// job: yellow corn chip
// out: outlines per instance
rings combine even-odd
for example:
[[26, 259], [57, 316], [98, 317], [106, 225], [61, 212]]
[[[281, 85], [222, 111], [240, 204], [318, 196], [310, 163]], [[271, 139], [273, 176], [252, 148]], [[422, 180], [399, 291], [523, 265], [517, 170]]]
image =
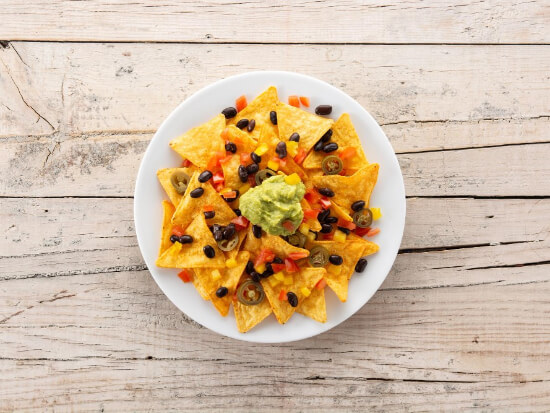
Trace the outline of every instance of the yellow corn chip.
[[327, 319], [326, 308], [326, 304], [325, 300], [324, 289], [319, 290], [314, 288], [311, 293], [309, 297], [305, 298], [298, 306], [296, 310], [299, 313], [311, 318], [316, 321], [323, 323], [325, 323]]
[[[237, 256], [237, 267], [220, 270], [222, 277], [218, 280], [213, 279], [212, 274], [213, 268], [197, 268], [194, 270], [197, 278], [209, 296], [212, 302], [218, 311], [222, 316], [226, 316], [228, 314], [230, 305], [238, 283], [249, 259], [250, 255], [248, 252], [241, 251]], [[220, 298], [216, 295], [216, 291], [221, 287], [226, 287], [228, 292], [224, 297]]]
[[204, 300], [209, 301], [210, 297], [207, 292], [202, 285], [199, 280], [195, 273], [192, 269], [188, 269], [192, 274], [193, 275], [192, 282], [194, 286]]
[[170, 239], [172, 227], [171, 220], [172, 216], [174, 213], [175, 209], [171, 202], [166, 201], [162, 201], [163, 213], [163, 220], [161, 238], [161, 242], [159, 250], [159, 257], [169, 248], [172, 246]]
[[276, 135], [277, 131], [277, 126], [272, 124], [270, 120], [270, 112], [275, 111], [278, 100], [277, 91], [275, 87], [271, 86], [259, 95], [242, 110], [238, 113], [236, 117], [231, 119], [229, 123], [234, 124], [241, 119], [255, 120], [256, 124], [255, 129], [249, 134], [253, 139], [258, 140], [260, 135], [260, 131], [264, 127], [271, 129]]
[[280, 237], [271, 235], [264, 232], [261, 238], [259, 239], [254, 236], [252, 232], [252, 226], [250, 225], [247, 237], [242, 247], [243, 250], [248, 251], [254, 256], [255, 256], [259, 253], [261, 249], [269, 249], [277, 256], [281, 258], [287, 257], [290, 253], [297, 252], [301, 252], [309, 254], [309, 251], [305, 249], [296, 247], [290, 244]]
[[326, 132], [330, 129], [334, 122], [332, 119], [324, 118], [295, 107], [279, 102], [277, 105], [277, 115], [280, 140], [288, 141], [290, 136], [294, 133], [300, 134], [299, 146], [308, 152], [322, 136]]
[[226, 125], [225, 116], [221, 113], [211, 120], [188, 131], [182, 135], [170, 141], [170, 147], [178, 153], [182, 157], [189, 160], [195, 165], [203, 169], [207, 166], [209, 160], [215, 152], [225, 151], [225, 143], [220, 136]]
[[[173, 268], [225, 268], [225, 258], [223, 252], [219, 249], [215, 240], [207, 225], [203, 213], [195, 215], [196, 216], [187, 228], [185, 232], [193, 237], [193, 242], [189, 244], [181, 244], [177, 241], [157, 259], [156, 265], [160, 267]], [[202, 248], [208, 245], [212, 246], [215, 252], [214, 258], [208, 258]]]
[[171, 177], [173, 173], [177, 171], [181, 171], [186, 173], [190, 178], [197, 169], [194, 165], [189, 167], [169, 168], [161, 169], [157, 171], [157, 176], [160, 183], [173, 205], [177, 207], [183, 195], [179, 194], [175, 189], [171, 183]]
[[[335, 155], [343, 151], [345, 148], [352, 147], [356, 149], [356, 156], [344, 162], [345, 168], [347, 170], [359, 170], [368, 164], [358, 135], [351, 121], [349, 114], [345, 113], [340, 116], [340, 117], [334, 124], [332, 128], [333, 134], [330, 141], [338, 144], [339, 148], [336, 152], [329, 153], [331, 155]], [[303, 167], [308, 169], [317, 168], [321, 168], [323, 159], [328, 155], [321, 151], [317, 152], [312, 150], [303, 162]]]
[[368, 206], [371, 194], [377, 180], [378, 175], [379, 165], [375, 163], [368, 165], [351, 176], [330, 175], [324, 176], [319, 176], [312, 178], [313, 185], [318, 188], [329, 188], [334, 191], [335, 195], [331, 200], [347, 210], [351, 210], [351, 204], [358, 200], [364, 200]]
[[348, 234], [348, 239], [351, 240], [356, 241], [363, 244], [364, 248], [361, 256], [363, 257], [374, 254], [375, 253], [379, 250], [379, 246], [375, 243], [367, 240], [353, 233]]
[[259, 304], [255, 305], [245, 305], [236, 300], [233, 305], [238, 331], [244, 333], [250, 330], [270, 315], [272, 312], [271, 306], [266, 298]]
[[248, 133], [241, 130], [234, 125], [230, 125], [228, 128], [228, 140], [234, 142], [236, 140], [243, 142], [237, 144], [237, 153], [232, 156], [230, 160], [222, 165], [225, 181], [225, 187], [233, 189], [238, 189], [246, 183], [241, 182], [238, 173], [238, 169], [241, 164], [240, 159], [240, 153], [247, 153], [249, 154], [256, 148], [257, 144], [252, 138], [250, 138]]
[[[321, 225], [317, 219], [307, 219], [306, 221], [309, 226], [310, 226], [310, 230], [317, 232], [321, 230]], [[300, 201], [302, 208], [302, 210], [312, 209], [312, 208], [308, 201], [304, 198]]]
[[[198, 181], [199, 173], [197, 170], [192, 176], [184, 196], [178, 205], [176, 210], [172, 219], [172, 223], [180, 225], [185, 228], [198, 214], [203, 215], [203, 207], [207, 205], [214, 207], [215, 217], [208, 220], [208, 225], [217, 224], [224, 225], [228, 225], [232, 219], [237, 218], [234, 212], [231, 208], [214, 189], [209, 182], [201, 183]], [[199, 187], [204, 189], [203, 195], [197, 198], [192, 198], [189, 193]]]
[[294, 283], [288, 287], [282, 283], [272, 286], [268, 279], [262, 279], [261, 283], [266, 296], [279, 323], [283, 324], [287, 322], [297, 309], [291, 306], [288, 301], [279, 300], [279, 295], [282, 290], [295, 293], [298, 299], [298, 305], [305, 299], [302, 291], [302, 287], [312, 290], [319, 280], [324, 277], [327, 271], [323, 268], [301, 268], [299, 272], [293, 274]]

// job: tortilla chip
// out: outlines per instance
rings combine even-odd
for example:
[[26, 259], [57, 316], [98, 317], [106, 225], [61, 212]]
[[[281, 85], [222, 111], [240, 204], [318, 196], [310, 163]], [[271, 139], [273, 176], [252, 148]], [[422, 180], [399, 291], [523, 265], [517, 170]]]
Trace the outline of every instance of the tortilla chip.
[[197, 169], [197, 168], [193, 166], [190, 167], [168, 168], [161, 169], [157, 171], [157, 177], [160, 183], [173, 205], [177, 207], [183, 195], [179, 194], [175, 189], [171, 183], [170, 179], [172, 174], [176, 171], [182, 171], [186, 173], [190, 178]]
[[377, 252], [379, 250], [379, 246], [375, 243], [367, 240], [353, 233], [350, 233], [347, 237], [348, 240], [352, 240], [357, 241], [363, 244], [364, 246], [362, 257], [368, 256], [373, 254]]
[[300, 135], [299, 146], [307, 151], [309, 151], [325, 133], [330, 129], [334, 122], [332, 119], [321, 117], [298, 108], [279, 102], [277, 105], [277, 115], [280, 140], [288, 141], [290, 136], [295, 132]]
[[280, 237], [271, 235], [264, 231], [259, 239], [254, 236], [252, 232], [252, 227], [250, 224], [248, 234], [242, 248], [243, 250], [248, 251], [255, 257], [259, 253], [261, 249], [269, 249], [277, 256], [281, 258], [287, 257], [290, 253], [297, 252], [304, 252], [309, 254], [309, 251], [305, 249], [296, 247], [290, 244]]
[[331, 200], [347, 210], [351, 210], [351, 204], [358, 200], [364, 200], [368, 207], [371, 194], [377, 180], [378, 175], [379, 165], [375, 163], [368, 165], [351, 176], [330, 175], [313, 177], [312, 181], [315, 187], [320, 188], [329, 188], [334, 191], [335, 195]]
[[342, 243], [334, 241], [319, 241], [314, 243], [314, 245], [320, 245], [324, 247], [328, 250], [330, 255], [334, 254], [342, 256], [343, 262], [339, 267], [342, 269], [337, 273], [331, 272], [332, 264], [327, 265], [327, 271], [326, 280], [329, 287], [335, 292], [339, 299], [343, 302], [347, 301], [348, 281], [355, 270], [355, 266], [357, 262], [362, 256], [365, 246], [361, 241], [355, 241]]
[[270, 120], [270, 112], [275, 111], [278, 101], [277, 90], [273, 85], [259, 95], [242, 110], [238, 113], [236, 117], [232, 118], [229, 123], [234, 124], [241, 119], [255, 120], [256, 125], [253, 131], [249, 133], [253, 139], [258, 140], [262, 129], [264, 126], [272, 130], [277, 135], [277, 126], [272, 124]]
[[250, 330], [266, 318], [273, 312], [267, 299], [264, 299], [260, 304], [248, 306], [243, 304], [238, 301], [234, 301], [233, 305], [238, 331], [244, 333]]
[[[215, 240], [207, 225], [203, 213], [196, 215], [194, 219], [184, 232], [193, 237], [193, 242], [189, 244], [183, 244], [176, 242], [157, 259], [156, 265], [160, 267], [171, 268], [225, 268], [225, 258], [223, 252], [219, 249]], [[204, 254], [203, 247], [207, 245], [214, 247], [215, 254], [214, 258], [209, 258]]]
[[299, 313], [311, 318], [316, 321], [323, 323], [327, 322], [326, 305], [324, 291], [324, 289], [319, 290], [316, 288], [314, 288], [311, 293], [309, 297], [305, 298], [298, 306], [296, 310]]
[[[236, 218], [235, 213], [227, 203], [214, 189], [209, 182], [201, 183], [198, 181], [199, 173], [197, 170], [192, 176], [184, 196], [178, 205], [171, 222], [185, 227], [199, 214], [203, 216], [203, 207], [207, 205], [214, 207], [215, 217], [208, 220], [208, 225], [217, 224], [224, 225], [228, 225], [232, 219]], [[189, 195], [191, 191], [200, 187], [204, 189], [203, 195], [198, 198], [193, 198]]]
[[185, 159], [187, 159], [202, 169], [206, 168], [209, 160], [215, 152], [225, 151], [225, 143], [220, 136], [226, 125], [225, 116], [221, 113], [209, 121], [190, 130], [177, 138], [173, 139], [169, 144], [172, 149]]
[[[339, 149], [335, 152], [330, 153], [330, 155], [335, 155], [341, 152], [346, 148], [351, 147], [355, 148], [357, 152], [356, 156], [347, 161], [344, 162], [344, 169], [349, 170], [359, 170], [368, 164], [366, 157], [362, 148], [361, 142], [351, 121], [349, 114], [345, 113], [340, 116], [340, 117], [334, 124], [332, 128], [333, 134], [330, 141], [338, 144]], [[317, 168], [321, 168], [323, 159], [328, 155], [322, 151], [318, 152], [312, 151], [306, 158], [303, 163], [303, 167], [308, 169]]]
[[[238, 254], [236, 259], [238, 264], [237, 267], [231, 268], [226, 268], [223, 270], [218, 270], [221, 274], [221, 278], [217, 280], [213, 279], [212, 274], [213, 268], [199, 268], [195, 269], [195, 274], [199, 281], [206, 291], [215, 307], [222, 316], [226, 316], [228, 314], [230, 305], [238, 283], [249, 259], [250, 255], [248, 252], [243, 251]], [[220, 298], [216, 295], [216, 291], [223, 286], [227, 288], [228, 292], [224, 297]]]
[[158, 257], [160, 257], [166, 250], [172, 246], [170, 239], [172, 228], [171, 219], [174, 213], [175, 209], [172, 203], [164, 200], [162, 201], [163, 213], [163, 220], [161, 236], [161, 240]]
[[200, 295], [205, 301], [209, 301], [210, 297], [207, 292], [204, 288], [195, 274], [193, 270], [189, 269], [188, 269], [192, 274], [193, 275], [192, 282], [194, 286], [199, 293]]
[[288, 292], [292, 291], [296, 294], [299, 304], [306, 298], [301, 290], [303, 286], [313, 291], [315, 285], [325, 276], [326, 272], [325, 268], [313, 268], [308, 267], [299, 269], [301, 271], [291, 274], [286, 274], [285, 276], [293, 275], [294, 283], [288, 287], [281, 282], [273, 287], [268, 279], [262, 279], [261, 283], [267, 298], [271, 306], [277, 320], [281, 324], [286, 323], [297, 309], [291, 306], [288, 301], [279, 300], [279, 295], [282, 289]]
[[237, 152], [232, 156], [230, 160], [222, 165], [225, 181], [224, 186], [227, 188], [238, 189], [245, 184], [240, 179], [238, 173], [238, 169], [241, 164], [240, 159], [240, 153], [251, 153], [256, 148], [257, 144], [252, 138], [250, 138], [248, 133], [241, 130], [234, 125], [230, 125], [228, 128], [228, 139], [231, 141], [237, 140], [243, 143], [237, 143]]
[[[317, 219], [307, 219], [306, 221], [309, 226], [310, 226], [310, 230], [313, 231], [317, 232], [321, 230], [322, 226], [321, 225]], [[301, 207], [302, 205], [302, 210], [312, 209], [312, 208], [308, 201], [304, 198], [300, 201]]]

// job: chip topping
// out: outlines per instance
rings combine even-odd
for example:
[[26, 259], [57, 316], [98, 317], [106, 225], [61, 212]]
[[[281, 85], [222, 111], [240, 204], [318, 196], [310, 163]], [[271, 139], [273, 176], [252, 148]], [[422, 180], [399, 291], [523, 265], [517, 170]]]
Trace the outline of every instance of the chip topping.
[[308, 258], [310, 264], [314, 267], [324, 267], [327, 263], [329, 259], [329, 251], [324, 247], [319, 245], [314, 247], [310, 250], [310, 254]]
[[322, 162], [322, 168], [323, 172], [327, 175], [335, 175], [340, 173], [343, 169], [343, 163], [339, 156], [331, 155], [324, 158]]
[[373, 221], [373, 217], [372, 213], [370, 209], [367, 208], [362, 210], [358, 211], [353, 214], [353, 221], [358, 227], [363, 228], [369, 228]]
[[178, 194], [182, 195], [184, 194], [190, 180], [190, 177], [184, 172], [180, 170], [175, 170], [172, 174], [170, 178], [170, 181], [172, 185]]
[[239, 302], [245, 305], [250, 306], [260, 304], [263, 300], [265, 295], [262, 287], [260, 283], [256, 281], [247, 280], [238, 288], [237, 293], [237, 298]]

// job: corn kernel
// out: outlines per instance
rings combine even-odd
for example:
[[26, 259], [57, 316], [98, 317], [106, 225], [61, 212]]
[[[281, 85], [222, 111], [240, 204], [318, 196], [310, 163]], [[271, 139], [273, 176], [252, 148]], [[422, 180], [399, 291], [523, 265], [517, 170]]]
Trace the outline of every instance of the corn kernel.
[[279, 167], [279, 162], [277, 162], [273, 160], [269, 160], [267, 164], [267, 168], [268, 168], [274, 171], [278, 171]]
[[286, 141], [287, 150], [288, 154], [293, 158], [297, 155], [298, 151], [298, 142], [292, 141], [288, 141], [287, 143]]
[[216, 281], [220, 279], [221, 279], [221, 274], [219, 270], [216, 269], [212, 271], [212, 279]]
[[310, 242], [314, 242], [316, 239], [316, 234], [313, 232], [309, 232], [307, 235], [307, 237]]
[[272, 287], [275, 287], [278, 283], [279, 285], [280, 281], [273, 277], [269, 277], [268, 280], [268, 281]]
[[301, 180], [297, 173], [292, 173], [292, 174], [285, 177], [284, 179], [287, 184], [292, 185], [296, 185], [300, 183], [301, 181]]
[[231, 259], [227, 259], [225, 264], [227, 268], [233, 268], [237, 267], [238, 264], [235, 258], [229, 258]]
[[248, 183], [244, 183], [239, 189], [241, 195], [248, 191], [251, 187], [252, 186]]
[[267, 145], [268, 144], [262, 143], [254, 151], [255, 154], [259, 156], [261, 156], [268, 152], [269, 149]]
[[260, 265], [255, 268], [257, 272], [261, 274], [262, 273], [266, 270], [266, 268], [265, 264], [262, 264]]
[[292, 285], [294, 282], [293, 277], [289, 275], [290, 276], [285, 277], [283, 283], [288, 286], [288, 285]]
[[345, 243], [347, 238], [347, 235], [343, 232], [338, 230], [336, 231], [335, 231], [333, 239], [336, 242]]
[[273, 277], [279, 281], [283, 281], [285, 277], [284, 278], [284, 274], [282, 272], [278, 272], [274, 274], [273, 273]]
[[338, 275], [341, 273], [342, 269], [342, 265], [337, 265], [329, 264], [327, 268], [327, 271], [331, 273], [331, 274]]
[[377, 220], [381, 218], [382, 217], [381, 210], [380, 208], [370, 208], [371, 211], [373, 216], [373, 220]]
[[303, 296], [304, 295], [305, 297], [309, 297], [310, 293], [311, 295], [311, 290], [310, 290], [306, 287], [305, 286], [300, 289], [300, 290]]
[[307, 236], [309, 234], [310, 226], [306, 223], [302, 223], [299, 227], [299, 232]]

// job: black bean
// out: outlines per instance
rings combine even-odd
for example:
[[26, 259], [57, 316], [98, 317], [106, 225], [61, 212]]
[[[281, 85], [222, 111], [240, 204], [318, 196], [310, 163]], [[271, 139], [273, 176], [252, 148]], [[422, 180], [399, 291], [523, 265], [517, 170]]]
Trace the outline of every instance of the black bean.
[[322, 150], [324, 146], [325, 143], [321, 140], [320, 140], [314, 145], [313, 149], [318, 152]]
[[338, 218], [334, 216], [328, 216], [325, 220], [324, 222], [329, 224], [333, 224], [338, 222]]
[[235, 143], [231, 142], [227, 142], [225, 145], [225, 150], [234, 154], [235, 153], [237, 152], [237, 147]]
[[214, 232], [223, 230], [223, 227], [219, 224], [213, 224], [211, 228], [211, 230], [214, 234]]
[[[272, 268], [268, 268], [270, 269], [266, 269], [261, 275], [260, 274], [261, 278], [267, 278], [272, 275], [274, 274], [274, 272]], [[267, 265], [266, 266], [267, 268]]]
[[327, 197], [334, 197], [335, 194], [334, 193], [330, 188], [319, 188], [318, 191], [321, 195], [323, 195]]
[[246, 265], [245, 270], [247, 274], [251, 275], [254, 270], [254, 266], [253, 262], [249, 260]]
[[179, 240], [179, 237], [175, 235], [171, 235], [170, 238], [170, 242], [174, 243]]
[[270, 120], [273, 125], [277, 125], [277, 115], [276, 111], [271, 111], [270, 114]]
[[235, 225], [234, 223], [230, 223], [223, 231], [223, 238], [227, 240], [229, 240], [235, 235], [236, 231]]
[[179, 237], [179, 242], [183, 244], [188, 244], [193, 242], [193, 237], [189, 235], [183, 235]]
[[221, 298], [227, 295], [228, 293], [228, 289], [229, 288], [221, 286], [223, 287], [218, 288], [216, 292], [216, 296], [219, 298]]
[[238, 216], [241, 216], [242, 214], [240, 209], [233, 209], [234, 213]]
[[221, 230], [214, 230], [213, 234], [214, 238], [216, 241], [220, 241], [223, 240], [223, 231]]
[[245, 167], [242, 165], [240, 165], [238, 169], [238, 175], [242, 183], [247, 182], [248, 178], [248, 173], [246, 167]]
[[275, 150], [278, 155], [279, 158], [285, 158], [287, 155], [287, 149], [286, 144], [283, 140], [276, 145], [276, 149]]
[[289, 141], [299, 142], [300, 138], [300, 135], [298, 133], [294, 132], [294, 134], [293, 132], [289, 138]]
[[204, 189], [200, 187], [191, 191], [190, 194], [191, 198], [198, 198], [202, 196], [204, 192]]
[[361, 200], [359, 200], [352, 203], [351, 208], [353, 211], [358, 212], [364, 209], [365, 205], [365, 201]]
[[247, 119], [240, 119], [236, 124], [237, 127], [241, 129], [243, 129], [248, 126], [249, 122], [249, 120]]
[[364, 271], [366, 267], [368, 262], [367, 261], [365, 258], [360, 258], [357, 263], [355, 267], [355, 271], [359, 273], [360, 273]]
[[257, 163], [253, 163], [249, 165], [246, 168], [247, 173], [250, 175], [254, 174], [254, 173], [258, 172], [259, 168], [259, 166]]
[[343, 262], [343, 258], [339, 255], [334, 254], [329, 256], [329, 261], [334, 265], [341, 265]]
[[199, 175], [198, 180], [199, 182], [204, 183], [211, 179], [213, 175], [211, 171], [207, 170], [205, 170]]
[[261, 238], [262, 234], [262, 229], [261, 227], [257, 225], [253, 225], [252, 228], [253, 235], [257, 238]]
[[273, 260], [273, 263], [278, 264], [283, 264], [284, 262], [281, 258], [277, 257], [276, 256]]
[[289, 304], [293, 307], [297, 307], [298, 303], [298, 299], [295, 293], [291, 292], [289, 292], [287, 293], [287, 297]]
[[330, 211], [331, 210], [328, 209], [324, 210], [318, 214], [317, 218], [320, 223], [324, 223], [329, 216], [330, 215]]
[[261, 278], [259, 273], [255, 271], [254, 271], [250, 274], [253, 281], [258, 282], [260, 281], [260, 277]]
[[248, 123], [247, 130], [248, 132], [252, 132], [254, 130], [255, 126], [256, 123], [254, 119], [252, 119], [251, 121], [250, 119], [249, 125]]
[[221, 111], [223, 112], [220, 113], [224, 114], [225, 118], [228, 119], [235, 117], [237, 114], [237, 109], [234, 107], [228, 107]]
[[206, 211], [205, 210], [204, 215], [206, 219], [211, 219], [215, 217], [215, 211]]
[[315, 113], [318, 115], [329, 115], [332, 111], [332, 106], [330, 105], [320, 105], [315, 108]]
[[323, 150], [326, 153], [328, 153], [336, 151], [338, 148], [338, 144], [335, 142], [331, 142], [324, 145]]
[[352, 232], [347, 228], [338, 226], [337, 229], [343, 232], [347, 235], [348, 235]]
[[330, 224], [323, 223], [322, 225], [322, 229], [319, 231], [322, 233], [328, 233], [332, 232], [333, 226]]
[[261, 156], [257, 155], [256, 153], [252, 152], [250, 156], [251, 156], [252, 161], [257, 164], [261, 163]]
[[329, 141], [331, 138], [333, 134], [333, 130], [331, 129], [329, 129], [321, 138], [320, 140], [325, 143]]
[[210, 259], [215, 257], [215, 251], [213, 247], [209, 245], [205, 245], [207, 246], [203, 247], [203, 251], [206, 256], [206, 257], [210, 258]]

